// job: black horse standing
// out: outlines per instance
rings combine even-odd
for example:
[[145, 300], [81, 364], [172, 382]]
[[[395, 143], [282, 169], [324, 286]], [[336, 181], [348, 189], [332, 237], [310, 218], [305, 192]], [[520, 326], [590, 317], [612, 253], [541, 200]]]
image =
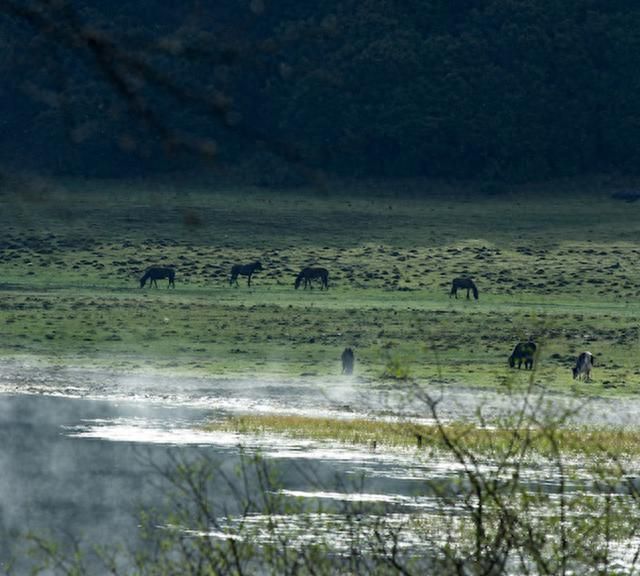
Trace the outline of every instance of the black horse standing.
[[355, 359], [353, 351], [349, 346], [343, 350], [341, 357], [342, 365], [342, 374], [352, 375]]
[[466, 297], [469, 299], [469, 294], [470, 290], [473, 291], [474, 299], [478, 300], [478, 290], [475, 284], [471, 278], [465, 277], [459, 277], [454, 279], [452, 283], [452, 287], [450, 293], [450, 297], [454, 296], [457, 298], [457, 289], [466, 289], [467, 291]]
[[260, 261], [255, 261], [255, 262], [248, 264], [243, 265], [239, 264], [233, 265], [231, 271], [230, 281], [230, 285], [234, 283], [234, 281], [237, 287], [238, 283], [237, 279], [238, 275], [248, 276], [247, 277], [248, 286], [250, 287], [251, 283], [251, 277], [254, 272], [263, 270], [263, 268]]
[[296, 278], [294, 285], [297, 290], [304, 280], [304, 290], [308, 286], [312, 288], [311, 280], [318, 279], [321, 281], [321, 288], [328, 289], [328, 271], [324, 268], [319, 268], [307, 267], [300, 272]]
[[174, 278], [175, 280], [175, 269], [168, 267], [151, 267], [146, 270], [144, 274], [140, 279], [140, 288], [144, 287], [148, 279], [150, 280], [149, 285], [155, 284], [157, 289], [157, 280], [168, 278], [168, 283], [167, 288], [171, 286], [171, 287], [175, 288]]
[[537, 348], [536, 344], [530, 341], [528, 342], [521, 342], [516, 345], [509, 359], [509, 366], [513, 369], [518, 362], [518, 369], [520, 369], [524, 360], [525, 369], [532, 369]]

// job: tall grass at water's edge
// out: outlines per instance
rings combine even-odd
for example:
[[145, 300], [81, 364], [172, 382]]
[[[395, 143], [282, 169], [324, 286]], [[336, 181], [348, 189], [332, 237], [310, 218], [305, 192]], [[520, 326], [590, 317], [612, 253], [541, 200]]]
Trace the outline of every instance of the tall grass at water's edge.
[[538, 429], [534, 428], [484, 427], [469, 423], [449, 423], [437, 425], [419, 424], [408, 421], [389, 421], [357, 418], [351, 419], [273, 414], [275, 415], [249, 415], [237, 416], [207, 425], [205, 429], [212, 432], [223, 430], [247, 434], [281, 434], [291, 438], [339, 442], [364, 446], [435, 449], [445, 449], [443, 435], [455, 439], [457, 443], [474, 453], [492, 453], [513, 449], [514, 439], [518, 439], [541, 456], [552, 456], [557, 446], [564, 453], [585, 456], [640, 457], [640, 431], [621, 429], [582, 427], [554, 429], [554, 440], [558, 445], [552, 445], [549, 440], [549, 431], [542, 426]]

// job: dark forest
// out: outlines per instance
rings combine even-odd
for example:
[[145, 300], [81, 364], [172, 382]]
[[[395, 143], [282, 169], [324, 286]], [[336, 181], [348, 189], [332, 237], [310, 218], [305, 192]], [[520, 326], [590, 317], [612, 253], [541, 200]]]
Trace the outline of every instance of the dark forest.
[[298, 165], [345, 177], [428, 177], [453, 179], [523, 181], [598, 173], [633, 174], [640, 163], [640, 5], [617, 0], [327, 0], [321, 3], [282, 2], [195, 2], [78, 0], [74, 3], [2, 0], [0, 6], [2, 131], [0, 137], [0, 161], [8, 166], [56, 174], [116, 176], [171, 169], [198, 169], [204, 157], [249, 173], [276, 174]]

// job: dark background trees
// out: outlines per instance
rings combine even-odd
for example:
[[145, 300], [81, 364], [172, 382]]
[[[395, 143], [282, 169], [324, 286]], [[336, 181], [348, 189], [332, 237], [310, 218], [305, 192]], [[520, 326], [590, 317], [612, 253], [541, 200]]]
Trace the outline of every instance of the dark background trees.
[[0, 100], [1, 110], [0, 161], [7, 165], [58, 173], [113, 176], [171, 169], [196, 169], [204, 156], [223, 166], [243, 166], [258, 173], [282, 161], [346, 176], [391, 177], [416, 176], [521, 181], [598, 172], [636, 173], [639, 163], [640, 101], [640, 6], [623, 0], [333, 0], [317, 3], [261, 0], [179, 3], [151, 0], [123, 3], [110, 0], [0, 0], [0, 37], [2, 41]]

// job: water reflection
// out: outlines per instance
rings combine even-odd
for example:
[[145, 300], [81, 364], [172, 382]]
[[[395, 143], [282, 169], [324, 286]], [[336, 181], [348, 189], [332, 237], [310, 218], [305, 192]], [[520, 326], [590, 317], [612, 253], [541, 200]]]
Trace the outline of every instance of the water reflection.
[[[105, 544], [136, 541], [138, 529], [136, 510], [157, 505], [167, 488], [158, 477], [158, 470], [172, 463], [167, 450], [176, 450], [189, 457], [220, 461], [221, 470], [231, 478], [242, 454], [259, 454], [279, 468], [282, 485], [275, 494], [289, 502], [302, 503], [305, 510], [277, 517], [276, 528], [294, 548], [306, 542], [326, 540], [337, 552], [352, 545], [354, 518], [341, 512], [345, 506], [360, 506], [357, 520], [361, 539], [384, 527], [392, 539], [402, 533], [401, 546], [418, 551], [440, 544], [439, 535], [461, 529], [473, 504], [464, 465], [447, 454], [436, 451], [375, 448], [287, 438], [271, 434], [240, 434], [232, 432], [204, 432], [201, 427], [208, 419], [259, 407], [268, 411], [279, 407], [299, 413], [325, 413], [347, 418], [367, 414], [383, 419], [394, 418], [382, 404], [358, 412], [349, 408], [357, 389], [343, 393], [339, 405], [302, 392], [307, 387], [265, 385], [236, 389], [237, 382], [221, 384], [218, 390], [206, 389], [199, 378], [172, 392], [149, 380], [134, 390], [134, 382], [106, 381], [100, 393], [90, 377], [84, 386], [71, 385], [60, 375], [32, 384], [32, 394], [0, 395], [0, 551], [6, 554], [25, 529], [58, 537], [67, 535]], [[591, 477], [590, 462], [577, 458], [564, 461], [563, 497], [591, 495], [595, 499], [591, 509], [579, 505], [566, 511], [566, 519], [597, 517], [604, 498], [616, 492], [619, 499], [628, 488], [623, 479], [615, 491], [606, 484], [604, 492]], [[234, 538], [268, 542], [273, 536], [273, 515], [234, 515], [231, 509], [220, 525], [204, 531], [188, 526], [163, 525], [165, 530], [181, 530], [224, 540]], [[539, 519], [556, 515], [560, 486], [557, 465], [543, 458], [531, 458], [518, 468], [519, 481], [533, 493], [544, 494], [551, 509], [531, 508]], [[611, 548], [616, 566], [628, 567], [640, 541], [621, 537]], [[477, 471], [507, 483], [515, 469], [508, 465], [499, 467], [489, 459], [478, 462]], [[228, 503], [233, 491], [218, 485], [215, 498]], [[413, 407], [398, 404], [403, 415], [416, 414]], [[638, 462], [626, 461], [627, 469], [638, 469]], [[102, 392], [108, 400], [95, 400]], [[44, 389], [54, 395], [40, 395]]]

